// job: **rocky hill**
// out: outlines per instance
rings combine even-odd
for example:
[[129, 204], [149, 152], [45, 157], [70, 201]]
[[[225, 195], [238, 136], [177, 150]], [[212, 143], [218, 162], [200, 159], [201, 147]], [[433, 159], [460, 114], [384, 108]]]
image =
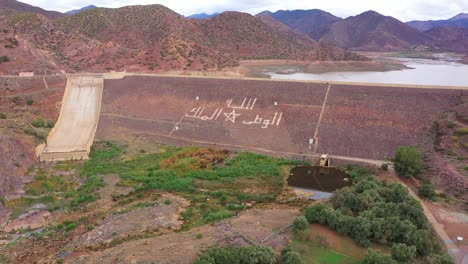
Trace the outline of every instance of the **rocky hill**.
[[461, 27], [468, 28], [468, 13], [462, 13], [449, 19], [445, 20], [439, 20], [417, 21], [412, 21], [405, 23], [416, 29], [420, 31], [425, 31], [438, 27]]
[[398, 20], [392, 17], [382, 15], [374, 11], [368, 11], [359, 15], [347, 18], [346, 19], [322, 26], [310, 33], [310, 36], [316, 40], [334, 44], [345, 49], [368, 51], [394, 51], [407, 50], [417, 48], [424, 48], [432, 43], [430, 36], [426, 35]]
[[310, 10], [280, 10], [274, 13], [267, 11], [261, 13], [258, 15], [270, 15], [275, 19], [286, 25], [297, 32], [307, 34], [311, 32], [320, 26], [332, 23], [338, 21], [342, 19], [327, 12], [317, 9]]
[[438, 27], [424, 32], [433, 38], [436, 46], [441, 47], [448, 51], [464, 53], [468, 52], [468, 28], [444, 27]]
[[65, 15], [61, 13], [54, 11], [49, 11], [42, 9], [38, 7], [23, 3], [18, 1], [12, 0], [0, 0], [0, 10], [4, 11], [9, 10], [25, 13], [35, 13], [43, 15], [49, 18], [54, 19]]
[[237, 12], [226, 12], [210, 19], [199, 20], [186, 18], [162, 5], [150, 5], [148, 6], [130, 6], [116, 9], [96, 8], [53, 20], [47, 18], [39, 14], [14, 12], [0, 16], [0, 24], [4, 30], [0, 35], [0, 40], [4, 45], [0, 49], [0, 56], [7, 53], [10, 60], [0, 63], [0, 70], [5, 73], [15, 73], [26, 70], [43, 71], [98, 71], [117, 70], [140, 71], [175, 70], [215, 70], [238, 65], [239, 59], [252, 59], [337, 60], [364, 59], [334, 46], [325, 48], [306, 36], [301, 36], [284, 26], [279, 28], [270, 24], [276, 22]]
[[72, 15], [77, 14], [84, 11], [96, 8], [98, 7], [94, 5], [90, 5], [83, 7], [84, 8], [76, 9], [72, 10], [65, 13], [67, 15]]

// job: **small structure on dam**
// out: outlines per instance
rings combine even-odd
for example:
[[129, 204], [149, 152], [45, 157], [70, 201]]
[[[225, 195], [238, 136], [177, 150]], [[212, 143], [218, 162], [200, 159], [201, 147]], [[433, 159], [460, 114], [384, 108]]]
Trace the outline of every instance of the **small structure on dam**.
[[99, 119], [103, 88], [103, 76], [68, 76], [66, 88], [62, 102], [59, 118], [53, 129], [49, 133], [46, 143], [39, 145], [36, 149], [36, 153], [40, 161], [74, 160], [77, 159], [88, 159], [91, 146], [93, 142]]

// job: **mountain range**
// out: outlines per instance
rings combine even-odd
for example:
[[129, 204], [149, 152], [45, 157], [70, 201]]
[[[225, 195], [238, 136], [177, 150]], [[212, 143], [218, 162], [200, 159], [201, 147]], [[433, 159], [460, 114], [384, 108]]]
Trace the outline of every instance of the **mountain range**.
[[12, 10], [0, 16], [0, 28], [4, 30], [0, 35], [0, 56], [7, 55], [10, 59], [0, 64], [0, 72], [11, 73], [22, 71], [91, 71], [126, 70], [133, 71], [174, 70], [217, 70], [238, 65], [239, 60], [246, 59], [334, 60], [364, 60], [365, 58], [336, 47], [320, 44], [306, 36], [300, 35], [286, 27], [279, 29], [261, 19], [245, 13], [235, 12], [225, 12], [213, 18], [203, 20], [187, 18], [161, 5], [149, 5], [145, 6], [129, 6], [115, 9], [103, 8], [93, 8], [74, 15], [60, 16], [52, 20], [38, 12], [30, 13], [22, 13]]
[[[131, 6], [113, 9], [90, 6], [64, 14], [45, 10], [12, 0], [0, 0], [0, 57], [5, 56], [0, 63], [0, 73], [16, 73], [20, 71], [100, 71], [117, 70], [140, 71], [175, 70], [217, 70], [238, 65], [240, 60], [284, 59], [305, 61], [324, 60], [367, 60], [351, 51], [443, 50], [447, 51], [468, 52], [468, 43], [464, 28], [446, 27], [437, 27], [425, 32], [421, 32], [394, 18], [371, 11], [343, 19], [321, 10], [306, 10], [263, 12], [255, 16], [239, 12], [226, 12], [202, 19], [187, 18], [161, 5]], [[461, 13], [455, 21], [466, 19]]]
[[94, 5], [89, 5], [82, 8], [78, 9], [76, 9], [72, 10], [65, 13], [67, 15], [72, 15], [80, 13], [84, 11], [96, 8], [98, 7]]
[[468, 13], [460, 13], [458, 15], [446, 20], [439, 20], [417, 21], [412, 21], [405, 23], [407, 24], [414, 28], [419, 30], [420, 31], [425, 31], [438, 27], [458, 27], [467, 28], [468, 26]]

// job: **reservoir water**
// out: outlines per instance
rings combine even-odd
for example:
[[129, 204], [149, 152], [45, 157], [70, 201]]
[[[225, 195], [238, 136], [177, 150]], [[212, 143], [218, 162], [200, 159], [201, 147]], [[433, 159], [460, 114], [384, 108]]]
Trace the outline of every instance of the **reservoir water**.
[[299, 190], [311, 193], [310, 199], [317, 200], [330, 198], [333, 192], [343, 187], [351, 185], [350, 176], [344, 172], [338, 169], [329, 167], [309, 166], [300, 166], [292, 169], [289, 177], [287, 181], [289, 186], [293, 187]]
[[468, 65], [462, 64], [457, 62], [442, 60], [417, 59], [401, 58], [400, 62], [413, 69], [408, 69], [396, 71], [380, 72], [331, 72], [319, 74], [305, 73], [298, 72], [290, 74], [282, 74], [271, 72], [265, 73], [270, 75], [272, 79], [314, 80], [319, 81], [357, 82], [374, 83], [406, 84], [419, 85], [457, 86], [464, 86], [468, 87]]

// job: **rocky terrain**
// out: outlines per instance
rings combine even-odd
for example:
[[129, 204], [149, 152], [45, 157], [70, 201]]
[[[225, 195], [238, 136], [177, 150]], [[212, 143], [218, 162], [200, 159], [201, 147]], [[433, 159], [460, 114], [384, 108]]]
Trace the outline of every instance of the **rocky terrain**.
[[317, 9], [310, 10], [280, 10], [274, 13], [267, 11], [258, 14], [257, 16], [266, 15], [270, 16], [276, 20], [286, 25], [295, 31], [304, 34], [308, 34], [318, 27], [338, 21], [342, 19], [327, 12]]
[[468, 51], [468, 38], [466, 37], [468, 34], [468, 27], [464, 28], [451, 27], [447, 27], [439, 27], [431, 29], [425, 32], [427, 35], [431, 36], [434, 40], [435, 45], [441, 47], [445, 47], [445, 49], [453, 52], [457, 52], [464, 53]]
[[412, 21], [405, 23], [412, 27], [421, 31], [425, 31], [438, 27], [468, 27], [468, 14], [466, 13], [462, 13], [449, 19], [445, 20], [440, 20], [418, 21]]
[[334, 44], [340, 47], [347, 49], [365, 51], [397, 51], [415, 49], [414, 45], [424, 49], [429, 47], [431, 43], [430, 37], [410, 27], [397, 19], [387, 16], [385, 16], [373, 11], [369, 11], [356, 16], [350, 17], [340, 21], [320, 27], [311, 32], [310, 35], [314, 39]]
[[161, 5], [131, 6], [116, 9], [96, 8], [52, 20], [42, 15], [43, 12], [21, 13], [11, 10], [0, 16], [1, 38], [0, 56], [5, 56], [0, 62], [0, 72], [13, 74], [23, 71], [47, 72], [72, 71], [98, 71], [121, 70], [133, 71], [190, 70], [219, 70], [223, 68], [237, 66], [240, 59], [274, 59], [321, 60], [362, 60], [364, 57], [348, 53], [339, 48], [319, 45], [313, 40], [295, 33], [287, 27], [278, 29], [265, 21], [245, 13], [227, 12], [213, 18], [202, 20], [186, 18]]
[[27, 4], [14, 0], [1, 0], [0, 3], [0, 13], [12, 11], [15, 11], [23, 13], [35, 13], [40, 14], [52, 19], [64, 16], [62, 13], [54, 11], [48, 11], [41, 8], [37, 7]]

